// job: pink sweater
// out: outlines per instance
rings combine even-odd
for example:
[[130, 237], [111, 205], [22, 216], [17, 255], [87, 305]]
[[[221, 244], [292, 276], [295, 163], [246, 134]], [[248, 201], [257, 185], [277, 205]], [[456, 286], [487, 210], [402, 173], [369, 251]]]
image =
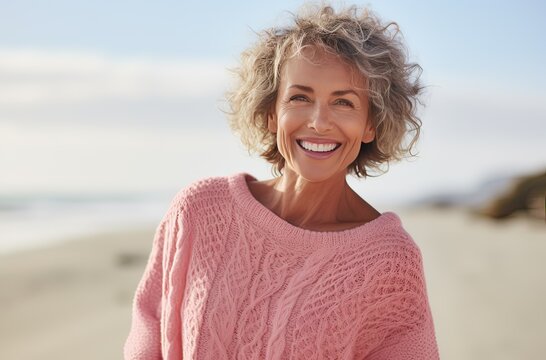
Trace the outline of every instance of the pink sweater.
[[243, 173], [227, 177], [210, 178], [198, 182], [181, 191], [175, 198], [156, 231], [150, 258], [135, 295], [131, 330], [124, 348], [125, 359], [355, 359], [384, 360], [406, 359], [439, 359], [438, 351], [427, 294], [420, 250], [402, 226], [397, 214], [387, 212], [371, 222], [352, 229], [334, 232], [315, 232], [294, 226], [280, 218], [256, 200], [249, 191], [246, 178], [251, 176]]

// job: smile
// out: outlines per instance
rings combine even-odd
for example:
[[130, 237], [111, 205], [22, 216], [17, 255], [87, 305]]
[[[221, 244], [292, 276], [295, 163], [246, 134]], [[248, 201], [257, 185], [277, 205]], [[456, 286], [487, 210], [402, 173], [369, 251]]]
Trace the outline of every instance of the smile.
[[335, 150], [338, 146], [342, 145], [338, 143], [323, 144], [319, 144], [307, 141], [302, 140], [298, 140], [298, 144], [303, 148], [310, 151], [317, 152], [329, 152]]
[[324, 158], [328, 157], [334, 153], [341, 145], [340, 143], [316, 143], [303, 140], [296, 140], [297, 143], [302, 150], [307, 154], [312, 157], [317, 158]]

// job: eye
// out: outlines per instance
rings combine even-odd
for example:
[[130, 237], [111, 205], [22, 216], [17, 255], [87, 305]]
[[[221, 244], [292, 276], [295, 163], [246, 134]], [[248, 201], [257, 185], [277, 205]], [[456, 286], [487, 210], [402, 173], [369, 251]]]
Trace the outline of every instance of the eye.
[[302, 101], [306, 102], [310, 100], [305, 96], [303, 95], [295, 95], [291, 97], [290, 96], [290, 101]]
[[335, 102], [336, 105], [340, 105], [345, 106], [354, 107], [354, 104], [350, 101], [346, 99], [337, 99]]

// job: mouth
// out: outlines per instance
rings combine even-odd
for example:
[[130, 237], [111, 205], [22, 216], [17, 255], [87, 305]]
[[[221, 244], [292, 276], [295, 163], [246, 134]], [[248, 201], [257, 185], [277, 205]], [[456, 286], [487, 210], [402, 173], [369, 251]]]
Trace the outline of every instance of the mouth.
[[300, 148], [301, 148], [307, 152], [313, 153], [318, 155], [322, 154], [326, 155], [327, 154], [332, 153], [338, 149], [341, 145], [341, 143], [334, 142], [326, 143], [316, 143], [300, 139], [296, 141]]

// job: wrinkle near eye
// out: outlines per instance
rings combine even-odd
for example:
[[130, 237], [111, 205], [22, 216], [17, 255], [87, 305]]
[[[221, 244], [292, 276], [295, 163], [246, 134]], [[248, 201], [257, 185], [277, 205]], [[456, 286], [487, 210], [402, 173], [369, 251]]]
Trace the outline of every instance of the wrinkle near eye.
[[293, 95], [295, 96], [291, 96], [289, 100], [292, 101], [304, 101], [306, 102], [310, 100], [305, 96], [303, 95]]
[[346, 99], [339, 99], [335, 101], [335, 103], [340, 105], [347, 106], [353, 108], [354, 108], [354, 103]]

